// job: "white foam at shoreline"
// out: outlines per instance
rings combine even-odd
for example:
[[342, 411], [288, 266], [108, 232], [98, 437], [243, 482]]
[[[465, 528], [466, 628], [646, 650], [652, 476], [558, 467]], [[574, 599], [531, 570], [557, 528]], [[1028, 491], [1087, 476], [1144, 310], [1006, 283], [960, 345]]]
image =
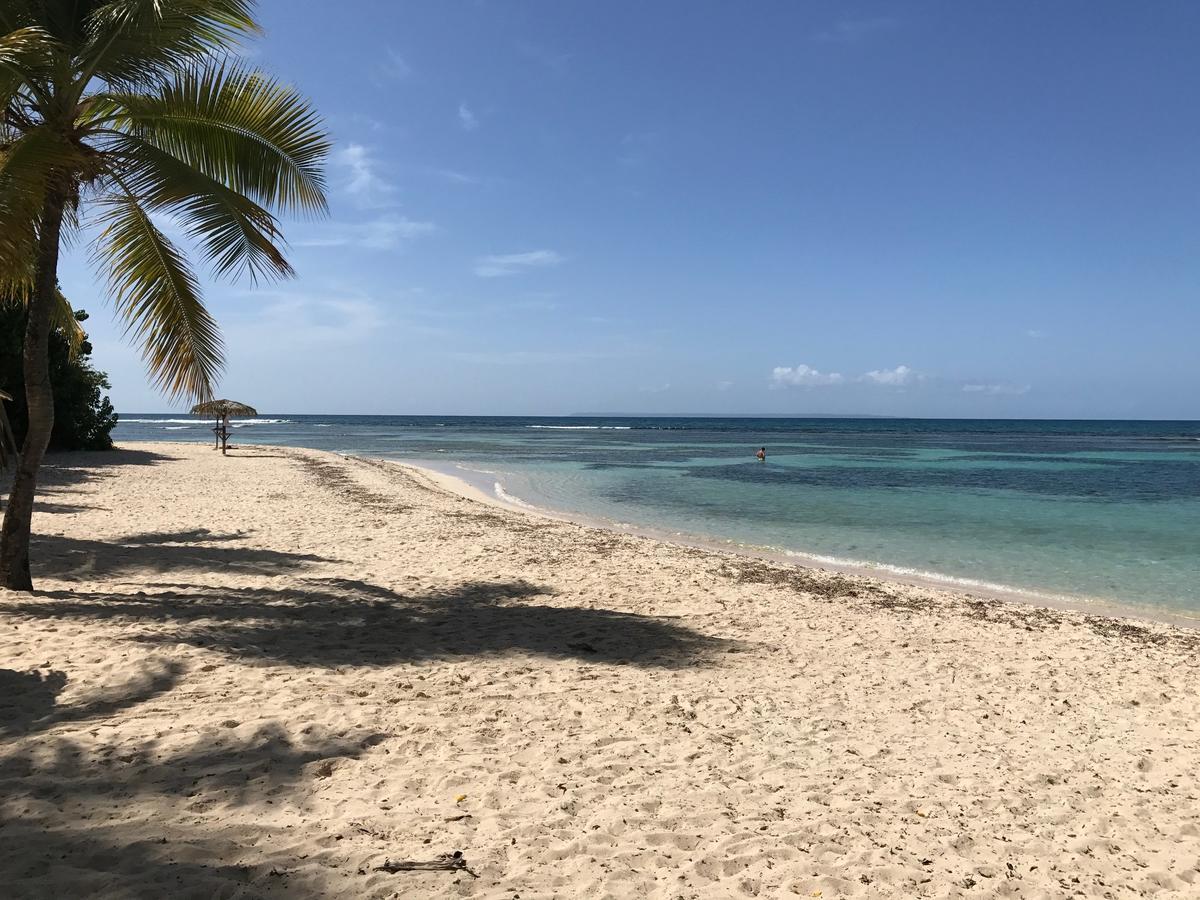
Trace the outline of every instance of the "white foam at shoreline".
[[[1025, 597], [1062, 602], [1086, 603], [1113, 602], [1097, 598], [1052, 593], [965, 577], [952, 575], [893, 564], [818, 554], [766, 546], [761, 549], [813, 564], [868, 573], [879, 572], [885, 575], [936, 583], [994, 593], [1021, 595]], [[749, 547], [756, 545], [741, 545]]]
[[542, 510], [537, 506], [528, 503], [510, 494], [505, 490], [500, 481], [494, 482], [494, 492], [498, 499], [504, 502], [520, 508], [541, 512]]
[[575, 426], [545, 425], [533, 424], [525, 426], [525, 428], [551, 430], [632, 430], [632, 426], [602, 426], [588, 425]]
[[[201, 417], [188, 419], [180, 418], [153, 419], [149, 418], [127, 418], [121, 417], [118, 424], [132, 424], [200, 426], [212, 427], [213, 418]], [[238, 427], [249, 425], [262, 425], [291, 424], [291, 420], [283, 419], [257, 418], [231, 420], [231, 426]]]

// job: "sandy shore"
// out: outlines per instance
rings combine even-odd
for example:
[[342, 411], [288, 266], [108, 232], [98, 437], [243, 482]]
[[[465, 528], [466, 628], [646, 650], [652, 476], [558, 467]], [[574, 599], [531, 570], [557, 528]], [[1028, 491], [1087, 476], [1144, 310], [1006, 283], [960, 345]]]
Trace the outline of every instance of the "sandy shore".
[[[307, 450], [244, 448], [224, 459], [203, 445], [143, 444], [121, 452], [54, 459], [35, 524], [38, 595], [0, 594], [0, 885], [4, 897], [779, 897], [1200, 897], [1200, 635], [1191, 631], [1020, 606], [698, 550], [524, 515], [452, 494], [418, 471]], [[460, 850], [470, 870], [387, 871], [389, 861], [432, 862]]]

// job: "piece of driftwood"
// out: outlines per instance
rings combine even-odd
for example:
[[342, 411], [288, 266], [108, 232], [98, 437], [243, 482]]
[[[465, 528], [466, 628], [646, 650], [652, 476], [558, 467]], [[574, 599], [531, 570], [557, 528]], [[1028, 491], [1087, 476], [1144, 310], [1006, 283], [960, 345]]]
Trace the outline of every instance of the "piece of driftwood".
[[423, 861], [409, 860], [386, 860], [381, 866], [375, 867], [375, 871], [382, 871], [390, 873], [395, 873], [411, 871], [464, 871], [475, 878], [480, 877], [470, 869], [461, 850], [452, 853], [442, 854], [432, 860]]

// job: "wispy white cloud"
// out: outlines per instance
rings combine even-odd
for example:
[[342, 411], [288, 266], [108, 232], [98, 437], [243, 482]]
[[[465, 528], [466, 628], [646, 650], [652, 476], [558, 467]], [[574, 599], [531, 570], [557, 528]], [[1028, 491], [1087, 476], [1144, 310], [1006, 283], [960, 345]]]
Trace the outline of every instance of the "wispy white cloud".
[[671, 389], [671, 383], [665, 383], [660, 385], [656, 385], [639, 387], [638, 391], [642, 393], [648, 393], [652, 394], [663, 393]]
[[572, 56], [570, 53], [558, 52], [542, 46], [525, 42], [519, 42], [514, 46], [519, 54], [536, 62], [557, 75], [565, 74]]
[[628, 354], [618, 352], [598, 350], [489, 350], [487, 351], [454, 351], [448, 354], [452, 358], [471, 363], [515, 365], [572, 362], [608, 359]]
[[980, 383], [969, 383], [962, 386], [962, 392], [998, 396], [1019, 396], [1028, 393], [1031, 389], [1031, 384], [1019, 385], [1007, 383], [984, 384]]
[[486, 178], [451, 169], [439, 168], [432, 168], [427, 171], [433, 175], [455, 184], [466, 185], [479, 185], [485, 183]]
[[366, 129], [372, 132], [382, 132], [388, 128], [387, 124], [380, 120], [368, 115], [361, 113], [353, 113], [350, 117], [350, 121], [355, 125]]
[[651, 132], [628, 133], [621, 138], [618, 159], [620, 165], [631, 168], [642, 166], [648, 162], [658, 142], [658, 134]]
[[722, 380], [717, 383], [716, 389], [723, 392], [728, 390], [734, 386], [734, 382], [729, 380]]
[[392, 80], [402, 80], [408, 78], [412, 73], [412, 68], [406, 60], [398, 51], [390, 47], [385, 50], [385, 58], [379, 67], [380, 73]]
[[564, 262], [564, 257], [554, 251], [545, 249], [520, 253], [484, 256], [477, 259], [474, 266], [475, 274], [481, 277], [494, 277], [512, 275], [532, 269], [556, 266]]
[[459, 124], [466, 131], [473, 131], [479, 126], [479, 122], [476, 116], [470, 108], [465, 102], [460, 102], [457, 113]]
[[275, 354], [287, 359], [293, 347], [313, 345], [317, 348], [375, 344], [382, 330], [391, 329], [422, 339], [439, 340], [457, 337], [457, 332], [439, 317], [442, 308], [420, 305], [421, 289], [397, 287], [380, 296], [357, 289], [346, 283], [326, 282], [311, 290], [294, 290], [287, 287], [260, 288], [235, 292], [242, 300], [228, 316], [227, 331], [231, 341], [244, 348], [243, 353]]
[[918, 377], [911, 368], [905, 365], [899, 365], [893, 369], [879, 370], [873, 370], [863, 374], [859, 380], [865, 383], [888, 386], [903, 386], [908, 384]]
[[327, 346], [358, 343], [378, 334], [383, 318], [382, 308], [373, 298], [363, 295], [327, 296], [281, 290], [264, 291], [260, 290], [249, 296], [254, 301], [267, 300], [264, 305], [246, 308], [243, 314], [233, 317], [227, 326], [231, 340], [261, 341], [270, 346], [320, 345]]
[[824, 373], [805, 364], [801, 364], [793, 367], [778, 366], [773, 369], [772, 376], [772, 385], [777, 387], [786, 386], [805, 386], [834, 385], [844, 383], [845, 377], [838, 373]]
[[532, 295], [503, 304], [498, 307], [504, 311], [551, 312], [559, 309], [561, 305], [551, 293], [543, 295]]
[[433, 234], [439, 230], [435, 223], [418, 221], [400, 216], [385, 216], [372, 220], [355, 223], [340, 223], [323, 233], [295, 241], [295, 245], [301, 247], [334, 247], [355, 246], [376, 250], [392, 249], [404, 241]]
[[351, 143], [337, 152], [334, 157], [335, 163], [347, 174], [343, 190], [364, 205], [385, 205], [391, 202], [391, 195], [394, 191], [394, 187], [378, 174], [376, 162], [370, 150], [361, 144]]
[[1045, 331], [1037, 329], [1030, 329], [1026, 331], [1026, 336], [1031, 339], [1038, 340], [1046, 338], [1048, 336]]
[[813, 34], [813, 39], [819, 42], [848, 44], [857, 43], [874, 35], [895, 28], [898, 23], [893, 17], [873, 17], [871, 18], [843, 19]]

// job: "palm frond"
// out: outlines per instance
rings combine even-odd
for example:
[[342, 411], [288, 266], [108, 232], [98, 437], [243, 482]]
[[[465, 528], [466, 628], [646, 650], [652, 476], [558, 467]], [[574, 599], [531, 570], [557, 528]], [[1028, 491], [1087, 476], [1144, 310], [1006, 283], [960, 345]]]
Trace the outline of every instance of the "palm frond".
[[143, 357], [157, 386], [170, 396], [203, 400], [211, 397], [213, 384], [223, 364], [222, 342], [217, 326], [201, 299], [198, 281], [180, 252], [155, 225], [146, 211], [131, 195], [115, 196], [104, 201], [103, 223], [105, 227], [95, 243], [96, 258], [105, 267], [118, 314], [126, 321], [127, 329], [142, 346]]
[[294, 212], [326, 212], [324, 164], [331, 144], [322, 122], [310, 103], [291, 86], [285, 85], [256, 70], [234, 65], [212, 63], [187, 69], [156, 90], [142, 94], [110, 92], [105, 99], [119, 110], [109, 115], [107, 124], [161, 149], [267, 209]]
[[20, 27], [27, 26], [35, 19], [35, 10], [31, 0], [8, 0], [0, 5], [0, 26], [7, 31], [13, 31]]
[[69, 355], [72, 360], [76, 357], [87, 336], [80, 321], [76, 317], [75, 312], [70, 302], [60, 290], [55, 290], [55, 303], [51, 312], [51, 321], [52, 327], [60, 331], [67, 342]]
[[254, 202], [163, 150], [134, 137], [118, 134], [106, 145], [106, 153], [118, 162], [125, 185], [149, 212], [169, 212], [199, 244], [218, 275], [248, 274], [251, 279], [291, 276], [294, 272], [277, 245], [283, 241], [276, 218]]
[[19, 136], [0, 149], [0, 270], [6, 278], [10, 273], [27, 268], [32, 260], [37, 227], [49, 188], [56, 173], [82, 165], [83, 159], [79, 149], [63, 141], [48, 129], [39, 127]]
[[22, 86], [42, 93], [42, 85], [53, 57], [54, 41], [44, 29], [36, 26], [27, 26], [13, 29], [0, 36], [0, 106], [6, 107]]
[[110, 84], [119, 84], [148, 79], [157, 80], [165, 73], [226, 50], [241, 38], [261, 31], [253, 16], [254, 0], [110, 0], [93, 11], [87, 24], [88, 38], [79, 55], [79, 64], [86, 78], [98, 77]]

